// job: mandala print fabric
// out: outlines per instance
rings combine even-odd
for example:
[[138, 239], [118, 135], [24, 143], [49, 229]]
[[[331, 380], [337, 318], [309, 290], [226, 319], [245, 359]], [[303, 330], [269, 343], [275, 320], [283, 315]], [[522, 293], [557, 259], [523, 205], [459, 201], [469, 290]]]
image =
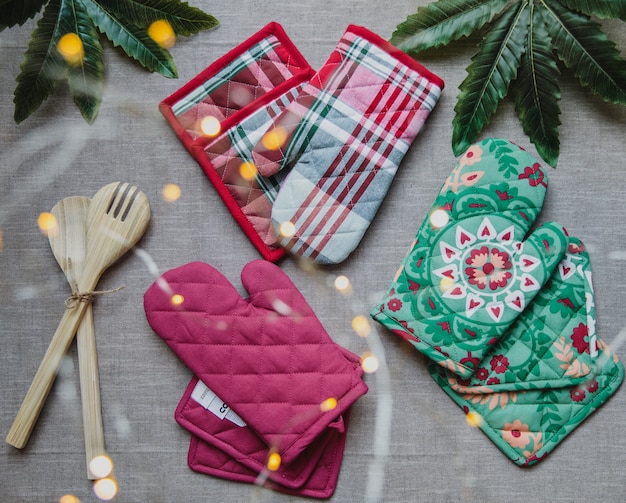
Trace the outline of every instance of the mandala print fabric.
[[429, 370], [432, 377], [468, 416], [468, 423], [477, 426], [516, 464], [526, 466], [539, 462], [616, 391], [625, 377], [622, 363], [597, 336], [591, 265], [584, 244], [554, 223], [546, 224], [525, 239], [523, 233], [537, 217], [548, 181], [540, 165], [520, 149], [505, 140], [490, 139], [469, 148], [447, 180], [383, 301], [371, 311], [374, 318], [430, 357]]
[[507, 140], [489, 139], [471, 147], [462, 157], [445, 182], [401, 267], [381, 303], [372, 310], [373, 318], [412, 344], [431, 359], [465, 379], [476, 371], [476, 365], [522, 312], [548, 279], [561, 260], [567, 248], [567, 238], [560, 224], [548, 223], [527, 234], [541, 210], [547, 185], [547, 175], [531, 155]]

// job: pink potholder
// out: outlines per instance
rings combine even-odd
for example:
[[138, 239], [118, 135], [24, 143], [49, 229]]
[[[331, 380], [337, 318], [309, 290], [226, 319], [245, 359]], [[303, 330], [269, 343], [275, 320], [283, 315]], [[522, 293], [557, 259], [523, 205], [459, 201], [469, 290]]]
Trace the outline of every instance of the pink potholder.
[[195, 374], [235, 411], [271, 450], [278, 453], [286, 465], [297, 458], [320, 434], [333, 425], [368, 388], [362, 380], [362, 369], [354, 360], [346, 357], [345, 350], [333, 342], [298, 289], [280, 268], [268, 261], [254, 260], [242, 269], [241, 280], [250, 297], [243, 298], [226, 278], [212, 266], [201, 262], [193, 262], [167, 272], [148, 289], [144, 297], [144, 306], [148, 321], [153, 329]]
[[336, 488], [346, 439], [349, 412], [337, 419], [337, 424], [323, 432], [302, 454], [289, 464], [281, 463], [277, 470], [272, 471], [267, 469], [267, 445], [244, 423], [237, 419], [231, 420], [228, 415], [220, 414], [219, 408], [212, 412], [209, 399], [203, 400], [207, 387], [194, 376], [188, 386], [176, 410], [175, 418], [178, 423], [192, 433], [188, 456], [188, 465], [195, 471], [230, 480], [249, 483], [260, 483], [271, 489], [295, 495], [318, 498], [329, 498]]

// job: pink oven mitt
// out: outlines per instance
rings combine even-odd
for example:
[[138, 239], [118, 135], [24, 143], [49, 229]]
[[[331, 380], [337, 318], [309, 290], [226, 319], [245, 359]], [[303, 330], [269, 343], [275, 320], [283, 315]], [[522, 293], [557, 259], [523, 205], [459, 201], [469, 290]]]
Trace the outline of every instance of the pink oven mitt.
[[229, 406], [264, 443], [266, 454], [277, 453], [284, 464], [292, 462], [329, 428], [343, 428], [342, 417], [356, 400], [367, 391], [357, 357], [346, 357], [346, 350], [333, 342], [298, 289], [281, 269], [270, 262], [255, 260], [245, 266], [240, 277], [249, 297], [243, 298], [226, 278], [212, 266], [199, 262], [190, 263], [167, 272], [148, 289], [144, 297], [144, 305], [148, 321], [153, 329], [207, 386]]
[[264, 258], [275, 261], [284, 255], [284, 250], [279, 246], [271, 224], [271, 208], [284, 175], [263, 176], [258, 173], [252, 162], [251, 150], [271, 124], [273, 120], [296, 96], [314, 72], [278, 23], [271, 23], [214, 62], [198, 75], [160, 103], [159, 109], [184, 145], [200, 165], [233, 216], [242, 229]]

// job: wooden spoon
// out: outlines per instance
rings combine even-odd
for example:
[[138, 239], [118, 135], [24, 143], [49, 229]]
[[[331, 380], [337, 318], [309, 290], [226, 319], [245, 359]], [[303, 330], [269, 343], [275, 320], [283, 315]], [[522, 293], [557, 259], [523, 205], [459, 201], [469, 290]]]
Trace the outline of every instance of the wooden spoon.
[[[92, 480], [99, 478], [90, 471], [90, 462], [97, 456], [106, 455], [101, 407], [98, 363], [92, 305], [88, 303], [83, 318], [78, 327], [76, 334], [78, 352], [81, 398], [87, 470], [88, 478]], [[62, 199], [51, 211], [57, 222], [56, 230], [48, 234], [49, 242], [55, 258], [65, 274], [74, 295], [79, 294], [78, 281], [82, 273], [85, 258], [87, 242], [87, 218], [90, 199], [86, 197], [75, 196]]]
[[[83, 271], [78, 282], [78, 291], [82, 293], [93, 292], [102, 273], [123, 255], [132, 248], [145, 232], [150, 218], [150, 207], [146, 196], [135, 187], [125, 183], [115, 182], [104, 187], [95, 194], [89, 207], [87, 218], [87, 252]], [[17, 448], [22, 448], [26, 445], [68, 349], [89, 302], [78, 302], [75, 306], [66, 310], [51, 341], [6, 438], [6, 442]]]

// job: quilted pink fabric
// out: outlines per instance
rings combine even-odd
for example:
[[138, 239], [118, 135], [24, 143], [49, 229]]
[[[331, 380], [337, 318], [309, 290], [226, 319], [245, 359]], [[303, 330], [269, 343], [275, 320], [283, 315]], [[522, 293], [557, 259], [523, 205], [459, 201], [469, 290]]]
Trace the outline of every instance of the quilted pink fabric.
[[[333, 425], [367, 389], [357, 357], [346, 357], [346, 351], [333, 342], [298, 289], [280, 268], [268, 261], [255, 260], [245, 266], [240, 277], [249, 297], [243, 298], [226, 278], [212, 266], [201, 262], [190, 263], [167, 272], [148, 289], [144, 297], [144, 306], [148, 321], [153, 329], [197, 376], [236, 412], [269, 448], [279, 453], [284, 463], [289, 464], [311, 445], [319, 435]], [[330, 398], [336, 400], [336, 406], [329, 411], [320, 405]]]
[[239, 425], [219, 417], [206, 409], [192, 398], [192, 392], [199, 380], [194, 375], [178, 406], [175, 414], [176, 422], [192, 433], [188, 456], [188, 464], [195, 471], [230, 480], [249, 483], [258, 483], [260, 473], [268, 477], [264, 485], [275, 490], [308, 497], [327, 498], [331, 496], [336, 488], [346, 439], [349, 413], [337, 419], [336, 423], [327, 428], [302, 454], [289, 464], [282, 463], [277, 471], [266, 470], [267, 456], [267, 445], [247, 425]]

